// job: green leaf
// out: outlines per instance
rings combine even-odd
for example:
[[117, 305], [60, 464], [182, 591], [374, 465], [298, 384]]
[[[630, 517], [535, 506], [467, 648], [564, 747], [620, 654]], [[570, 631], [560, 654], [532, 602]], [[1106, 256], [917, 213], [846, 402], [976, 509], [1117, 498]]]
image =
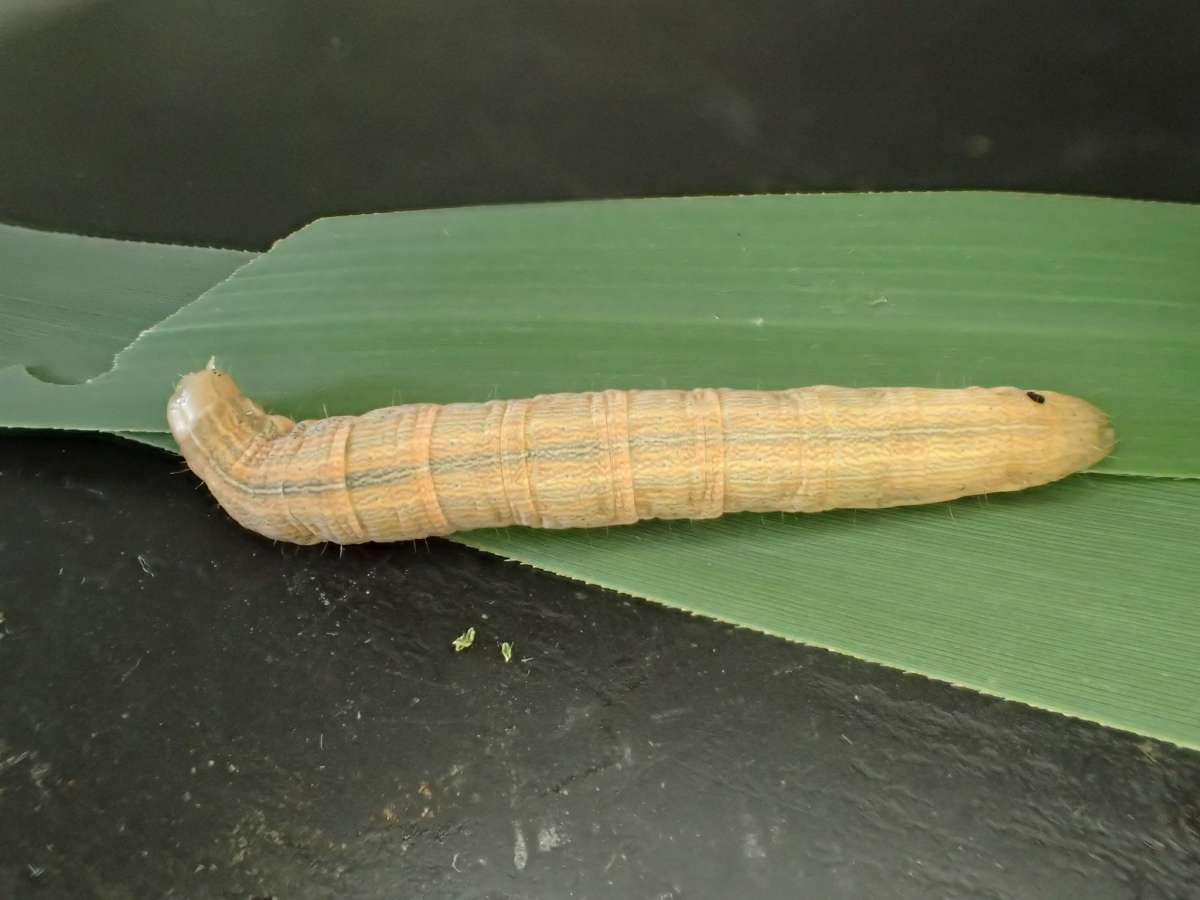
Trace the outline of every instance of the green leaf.
[[163, 405], [180, 372], [198, 368], [215, 354], [250, 394], [277, 411], [301, 417], [357, 412], [403, 400], [448, 401], [610, 387], [715, 386], [777, 388], [808, 384], [960, 386], [970, 384], [1012, 384], [1082, 395], [1113, 414], [1121, 444], [1101, 471], [1190, 477], [1200, 473], [1200, 395], [1180, 372], [1196, 371], [1200, 312], [1200, 210], [1185, 206], [1021, 195], [899, 194], [624, 201], [426, 211], [321, 220], [282, 242], [136, 341], [107, 376], [69, 390], [42, 385], [18, 372], [0, 373], [0, 422], [26, 426], [165, 431]]
[[255, 254], [242, 252], [119, 241], [37, 231], [0, 224], [0, 368], [22, 363], [41, 379], [53, 382], [79, 382], [109, 370], [114, 356], [137, 335], [225, 277]]
[[[46, 385], [17, 368], [0, 372], [0, 424], [130, 431], [149, 442], [165, 441], [164, 404], [178, 376], [215, 356], [267, 408], [299, 417], [358, 412], [395, 402], [468, 400], [614, 387], [1011, 384], [1080, 394], [1113, 414], [1120, 444], [1100, 472], [1193, 478], [1200, 475], [1200, 396], [1192, 386], [1200, 372], [1200, 209], [1186, 206], [1024, 195], [908, 194], [624, 201], [428, 211], [322, 220], [282, 242], [134, 341], [107, 375], [78, 386]], [[1041, 491], [920, 508], [810, 516], [739, 516], [706, 523], [657, 523], [588, 532], [480, 531], [459, 539], [492, 552], [707, 615], [1192, 746], [1200, 746], [1200, 621], [1197, 603], [1200, 482], [1083, 476]]]

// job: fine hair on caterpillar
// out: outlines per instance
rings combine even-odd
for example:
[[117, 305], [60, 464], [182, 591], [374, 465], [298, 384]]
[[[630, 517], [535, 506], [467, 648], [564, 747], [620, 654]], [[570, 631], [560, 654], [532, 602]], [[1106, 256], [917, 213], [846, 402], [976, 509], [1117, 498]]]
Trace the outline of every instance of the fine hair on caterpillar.
[[1044, 485], [1094, 465], [1113, 448], [1113, 431], [1105, 414], [1082, 399], [1046, 390], [1028, 391], [1013, 387], [942, 389], [910, 387], [848, 388], [822, 385], [775, 391], [717, 389], [673, 390], [612, 390], [471, 403], [398, 405], [365, 413], [297, 422], [267, 412], [241, 392], [232, 377], [210, 363], [209, 368], [183, 376], [167, 406], [167, 422], [190, 468], [205, 482], [222, 507], [241, 525], [271, 538], [302, 544], [408, 540], [479, 528], [518, 525], [546, 528], [601, 527], [652, 518], [703, 519], [741, 511], [817, 512], [837, 508], [873, 508], [930, 503]]

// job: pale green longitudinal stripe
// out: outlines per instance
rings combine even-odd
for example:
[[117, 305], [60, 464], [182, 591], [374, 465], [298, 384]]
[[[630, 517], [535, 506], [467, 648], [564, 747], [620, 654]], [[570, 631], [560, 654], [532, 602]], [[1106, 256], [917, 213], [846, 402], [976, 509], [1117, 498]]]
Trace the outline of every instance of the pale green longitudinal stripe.
[[[1120, 443], [1108, 470], [1196, 476], [1200, 465], [1200, 210], [1194, 207], [1052, 197], [943, 194], [639, 201], [437, 211], [324, 220], [287, 240], [135, 344], [112, 375], [76, 389], [44, 386], [13, 369], [0, 374], [0, 423], [140, 431], [139, 439], [169, 445], [161, 410], [178, 374], [218, 354], [250, 395], [287, 414], [353, 413], [399, 401], [447, 401], [612, 387], [785, 387], [812, 383], [952, 385], [1008, 382], [1081, 394], [1115, 414]], [[1022, 495], [916, 509], [778, 517], [739, 516], [705, 523], [656, 523], [588, 532], [476, 532], [464, 541], [545, 568], [701, 613], [1200, 748], [1197, 607], [1200, 484], [1092, 476]]]

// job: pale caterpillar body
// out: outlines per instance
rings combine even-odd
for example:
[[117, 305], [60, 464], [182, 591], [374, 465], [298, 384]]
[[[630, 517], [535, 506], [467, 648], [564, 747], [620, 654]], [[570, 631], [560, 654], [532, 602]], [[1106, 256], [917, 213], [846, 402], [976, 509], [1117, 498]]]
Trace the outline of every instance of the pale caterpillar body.
[[1055, 481], [1091, 466], [1110, 452], [1114, 434], [1104, 413], [1082, 399], [1049, 391], [1027, 391], [1013, 387], [956, 389], [807, 387], [788, 390], [611, 390], [475, 403], [398, 405], [366, 413], [299, 422], [267, 413], [240, 392], [231, 375], [212, 367], [184, 376], [167, 406], [168, 424], [188, 464], [236, 522], [267, 537], [302, 544], [408, 540], [466, 530], [510, 525], [569, 528], [623, 525], [643, 519], [707, 519], [738, 511], [815, 512], [838, 508], [872, 508], [933, 503], [965, 496], [1019, 490]]

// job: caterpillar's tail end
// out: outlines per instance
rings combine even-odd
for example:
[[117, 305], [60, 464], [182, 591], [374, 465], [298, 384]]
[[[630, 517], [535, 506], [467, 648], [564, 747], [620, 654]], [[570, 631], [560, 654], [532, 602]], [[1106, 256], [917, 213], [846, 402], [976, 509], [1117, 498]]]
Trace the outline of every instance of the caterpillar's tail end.
[[1034, 395], [1045, 397], [1045, 409], [1058, 419], [1058, 457], [1065, 475], [1089, 469], [1109, 455], [1115, 443], [1115, 432], [1107, 414], [1087, 401], [1073, 396], [1047, 391]]

